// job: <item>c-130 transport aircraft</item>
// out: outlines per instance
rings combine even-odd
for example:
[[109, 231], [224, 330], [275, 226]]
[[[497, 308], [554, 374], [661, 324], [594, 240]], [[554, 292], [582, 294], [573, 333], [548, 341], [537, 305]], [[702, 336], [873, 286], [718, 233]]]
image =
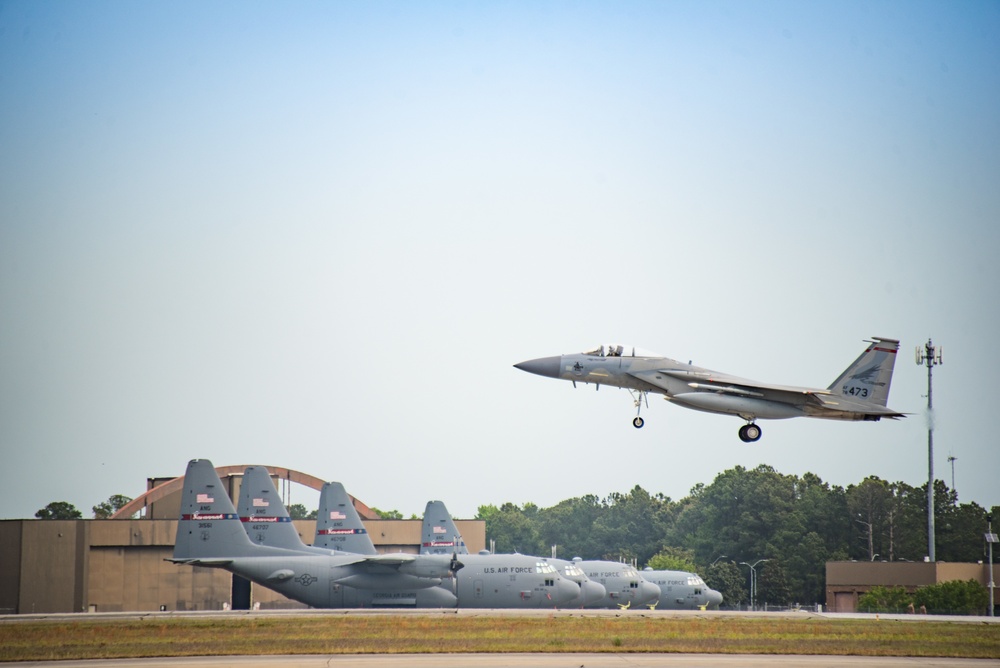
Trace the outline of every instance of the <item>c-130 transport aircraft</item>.
[[730, 375], [619, 345], [603, 346], [589, 352], [534, 359], [515, 364], [516, 368], [538, 375], [576, 382], [615, 386], [631, 392], [637, 412], [632, 424], [639, 429], [645, 423], [639, 412], [649, 393], [660, 394], [668, 401], [690, 409], [739, 416], [747, 422], [738, 432], [742, 442], [758, 441], [762, 432], [755, 422], [759, 419], [781, 419], [805, 417], [852, 421], [877, 421], [883, 418], [896, 419], [906, 416], [886, 407], [899, 340], [874, 337], [863, 353], [826, 389], [769, 384]]
[[[330, 599], [326, 605], [309, 604], [317, 607], [507, 608], [548, 608], [574, 606], [580, 594], [580, 585], [560, 575], [555, 567], [538, 558], [521, 555], [469, 555], [465, 549], [461, 561], [453, 549], [438, 554], [396, 555], [401, 559], [449, 565], [450, 577], [433, 581], [394, 582], [383, 569], [354, 573], [329, 583]], [[250, 540], [263, 547], [284, 549], [293, 554], [321, 554], [374, 560], [389, 559], [393, 555], [379, 555], [343, 485], [337, 482], [327, 482], [321, 491], [314, 546], [305, 545], [296, 531], [266, 469], [261, 466], [246, 469], [241, 487], [239, 514]]]
[[[180, 564], [222, 568], [313, 607], [340, 607], [344, 604], [333, 592], [377, 589], [430, 589], [453, 577], [462, 566], [461, 562], [445, 555], [427, 556], [405, 554], [355, 555], [319, 550], [305, 552], [255, 543], [248, 534], [211, 462], [202, 459], [189, 461], [185, 475], [173, 557], [169, 561]], [[263, 520], [248, 521], [250, 531], [265, 544], [271, 535], [280, 536], [279, 523], [265, 531], [256, 530], [253, 525], [264, 526]]]

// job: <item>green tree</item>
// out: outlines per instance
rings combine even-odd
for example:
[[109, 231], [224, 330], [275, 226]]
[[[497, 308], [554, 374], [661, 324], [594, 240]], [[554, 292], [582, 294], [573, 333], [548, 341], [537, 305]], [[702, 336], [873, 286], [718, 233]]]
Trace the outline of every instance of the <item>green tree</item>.
[[50, 503], [35, 513], [35, 518], [46, 520], [53, 519], [58, 520], [81, 519], [82, 514], [76, 507], [69, 503], [64, 501], [57, 501]]
[[693, 552], [689, 550], [668, 547], [667, 546], [650, 558], [646, 565], [654, 570], [667, 570], [691, 572], [695, 572], [698, 570], [693, 560]]
[[550, 508], [540, 510], [538, 516], [540, 533], [545, 544], [557, 546], [557, 554], [566, 558], [580, 557], [590, 559], [603, 554], [595, 539], [594, 524], [604, 511], [599, 498], [593, 494], [562, 501]]
[[874, 561], [880, 554], [884, 523], [885, 508], [892, 496], [889, 485], [878, 477], [872, 476], [863, 480], [860, 484], [849, 486], [847, 490], [848, 509], [859, 530], [859, 541], [863, 547], [862, 558], [867, 561]]
[[487, 538], [495, 541], [495, 548], [498, 553], [547, 554], [549, 550], [540, 537], [538, 529], [538, 507], [531, 503], [526, 503], [523, 508], [511, 503], [505, 503], [498, 509], [491, 512], [485, 517]]
[[706, 569], [704, 578], [708, 586], [720, 592], [723, 596], [723, 606], [737, 608], [749, 599], [746, 583], [746, 579], [736, 563], [719, 561], [713, 564]]
[[847, 554], [843, 544], [849, 534], [844, 491], [839, 488], [831, 488], [814, 474], [799, 477], [780, 474], [771, 467], [763, 465], [751, 470], [736, 467], [719, 474], [711, 484], [693, 489], [691, 496], [675, 505], [674, 519], [667, 532], [667, 544], [694, 550], [696, 563], [710, 563], [715, 555], [725, 554], [735, 561], [782, 558], [783, 583], [774, 582], [769, 595], [781, 603], [792, 601], [811, 603], [822, 600], [825, 572], [824, 564], [831, 556]]
[[967, 581], [950, 581], [918, 588], [914, 596], [914, 605], [925, 607], [928, 613], [935, 614], [984, 614], [988, 606], [988, 593], [986, 588], [975, 580], [971, 579]]
[[640, 486], [636, 486], [627, 494], [613, 493], [602, 502], [602, 511], [593, 523], [593, 548], [596, 552], [591, 558], [636, 560], [644, 564], [663, 547], [666, 530], [663, 519], [664, 506], [670, 501], [661, 495], [652, 496]]
[[105, 519], [110, 518], [113, 514], [133, 500], [131, 498], [120, 494], [111, 495], [108, 500], [97, 505], [93, 506], [94, 519]]
[[786, 606], [796, 602], [790, 590], [788, 573], [780, 560], [772, 559], [759, 566], [757, 576], [757, 602], [758, 606], [764, 603], [769, 605]]
[[313, 511], [309, 513], [303, 504], [292, 504], [288, 506], [288, 511], [289, 517], [293, 520], [315, 519], [317, 515], [318, 511]]
[[987, 523], [986, 519], [987, 511], [976, 503], [958, 504], [955, 496], [956, 503], [944, 508], [939, 521], [936, 517], [936, 537], [937, 541], [936, 556], [938, 560], [952, 562], [975, 562], [984, 559], [984, 541], [983, 536], [986, 531]]
[[374, 507], [370, 509], [377, 514], [380, 519], [387, 520], [400, 520], [404, 518], [401, 512], [397, 510], [384, 511]]
[[858, 604], [858, 609], [863, 612], [880, 613], [902, 613], [908, 611], [913, 600], [903, 587], [887, 587], [879, 585], [874, 587], [859, 597]]

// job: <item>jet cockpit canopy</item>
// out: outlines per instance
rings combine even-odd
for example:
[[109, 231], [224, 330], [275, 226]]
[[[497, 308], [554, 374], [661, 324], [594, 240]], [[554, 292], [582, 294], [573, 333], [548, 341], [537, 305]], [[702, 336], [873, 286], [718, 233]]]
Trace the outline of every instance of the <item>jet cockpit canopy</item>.
[[660, 355], [634, 346], [628, 345], [610, 344], [606, 346], [602, 345], [596, 349], [585, 352], [585, 355], [597, 357], [660, 357]]

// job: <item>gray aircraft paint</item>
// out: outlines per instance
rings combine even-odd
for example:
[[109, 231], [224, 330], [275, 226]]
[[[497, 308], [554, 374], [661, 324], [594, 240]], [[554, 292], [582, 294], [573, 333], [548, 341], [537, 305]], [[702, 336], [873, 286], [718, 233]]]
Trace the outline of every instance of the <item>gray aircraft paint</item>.
[[[452, 607], [467, 608], [541, 608], [566, 607], [580, 594], [578, 585], [562, 577], [556, 571], [539, 559], [520, 555], [469, 555], [460, 533], [441, 501], [430, 501], [427, 506], [432, 511], [425, 514], [423, 535], [439, 538], [433, 550], [421, 550], [421, 558], [459, 559], [464, 566], [454, 574], [454, 579], [434, 588], [444, 590], [456, 599]], [[325, 527], [329, 527], [338, 532], [335, 536], [346, 535], [356, 540], [353, 544], [374, 548], [353, 505], [346, 501], [347, 493], [339, 483], [329, 483], [321, 497], [318, 514], [322, 521], [317, 523], [316, 544], [323, 544]], [[384, 605], [412, 605], [416, 607], [428, 607], [419, 600], [408, 600], [404, 602], [383, 602]], [[436, 528], [448, 525], [444, 532], [435, 529], [434, 519], [441, 519]], [[343, 549], [343, 542], [325, 544], [338, 545]], [[444, 534], [452, 537], [444, 541]], [[422, 539], [422, 543], [434, 541]]]
[[203, 459], [189, 462], [185, 477], [173, 559], [174, 563], [222, 568], [311, 606], [321, 608], [361, 606], [366, 599], [365, 590], [375, 589], [423, 588], [429, 591], [425, 598], [441, 598], [435, 585], [441, 584], [441, 577], [449, 575], [448, 560], [431, 558], [419, 562], [414, 555], [347, 555], [323, 554], [256, 544], [251, 541], [211, 462]]
[[422, 530], [421, 554], [450, 554], [455, 553], [460, 555], [469, 554], [466, 544], [445, 505], [442, 501], [432, 500], [427, 503], [423, 517]]
[[624, 607], [631, 608], [656, 604], [660, 595], [660, 588], [652, 583], [642, 578], [637, 570], [630, 565], [618, 562], [598, 560], [584, 560], [575, 557], [573, 560], [591, 580], [604, 586], [607, 594], [600, 600], [586, 605], [587, 608], [611, 608]]
[[[544, 607], [577, 607], [581, 596], [581, 587], [576, 581], [561, 574], [557, 568], [540, 558], [516, 554], [497, 555], [488, 553], [469, 554], [464, 540], [443, 501], [433, 500], [427, 503], [422, 525], [421, 554], [458, 554], [466, 567], [456, 574], [459, 607], [504, 607], [521, 608]], [[525, 569], [533, 569], [543, 582], [552, 582], [551, 586], [516, 589], [513, 578], [520, 573], [528, 576]], [[496, 601], [485, 605], [490, 598]]]
[[677, 571], [655, 570], [647, 568], [638, 573], [642, 578], [658, 586], [660, 590], [659, 599], [656, 609], [663, 610], [708, 609], [718, 609], [724, 599], [721, 593], [708, 587], [699, 575], [694, 573]]
[[[334, 539], [333, 545], [349, 545], [358, 547], [358, 553], [324, 547], [322, 541], [313, 546], [305, 545], [291, 523], [287, 511], [274, 486], [269, 472], [262, 467], [251, 467], [245, 470], [240, 496], [239, 515], [249, 536], [259, 544], [289, 549], [304, 553], [330, 555], [378, 555], [342, 483], [326, 483], [321, 493], [317, 535], [325, 540]], [[400, 582], [390, 573], [361, 573], [343, 579], [331, 586], [331, 607], [399, 607], [450, 608], [456, 606], [457, 600], [450, 588], [437, 586], [440, 580], [420, 581], [416, 587], [409, 579]], [[451, 565], [448, 557], [398, 555], [401, 559], [430, 564], [441, 569], [446, 562]], [[349, 542], [335, 540], [346, 535], [357, 539]], [[393, 555], [382, 555], [379, 560], [391, 560]]]
[[862, 354], [826, 389], [769, 384], [725, 374], [660, 356], [636, 353], [635, 349], [614, 345], [589, 352], [534, 359], [515, 364], [516, 368], [539, 375], [580, 383], [616, 386], [631, 391], [637, 413], [632, 424], [638, 428], [645, 422], [638, 414], [649, 393], [660, 394], [668, 401], [694, 410], [738, 416], [748, 422], [739, 431], [740, 438], [746, 442], [758, 441], [761, 432], [755, 421], [759, 419], [783, 419], [803, 417], [855, 421], [877, 421], [883, 418], [896, 419], [906, 415], [887, 408], [887, 403], [899, 340], [874, 337]]
[[244, 472], [237, 506], [240, 519], [247, 534], [255, 544], [326, 555], [332, 554], [332, 550], [304, 545], [265, 467], [248, 467]]
[[603, 585], [590, 579], [579, 565], [572, 561], [553, 558], [549, 558], [545, 560], [556, 567], [563, 576], [576, 583], [580, 588], [580, 596], [572, 602], [573, 607], [592, 607], [606, 598], [607, 590]]
[[[421, 554], [446, 554], [453, 550], [462, 557], [463, 562], [467, 561], [468, 552], [466, 544], [451, 515], [442, 501], [432, 500], [427, 503], [423, 520]], [[578, 586], [578, 592], [574, 599], [565, 603], [565, 607], [583, 607], [587, 604], [602, 600], [606, 593], [604, 587], [592, 581], [572, 562], [555, 559], [541, 559], [556, 568], [560, 575]], [[495, 557], [516, 555], [489, 555]]]
[[[466, 549], [460, 561], [462, 565], [453, 578], [431, 587], [407, 587], [405, 582], [395, 587], [388, 587], [394, 582], [391, 573], [360, 573], [344, 576], [330, 586], [330, 605], [320, 607], [517, 608], [546, 608], [571, 606], [581, 591], [577, 584], [560, 576], [556, 569], [542, 560], [522, 555], [469, 555]], [[241, 495], [241, 515], [248, 515], [254, 499], [268, 498], [268, 506], [257, 501], [254, 518], [268, 529], [258, 533], [272, 546], [287, 548], [300, 553], [346, 555], [343, 541], [324, 542], [346, 536], [354, 540], [347, 543], [376, 555], [376, 551], [343, 485], [335, 482], [327, 483], [321, 492], [315, 547], [305, 546], [294, 531], [275, 531], [274, 527], [285, 523], [261, 521], [268, 514], [288, 516], [266, 470], [246, 470], [243, 486], [248, 492]], [[438, 566], [450, 563], [456, 556], [452, 551], [437, 554], [397, 555], [418, 564], [425, 562]], [[369, 556], [372, 562], [388, 559], [395, 555]], [[320, 547], [338, 545], [339, 552]], [[451, 521], [453, 535], [460, 535]], [[250, 523], [247, 531], [255, 531]]]
[[374, 555], [378, 554], [357, 511], [343, 485], [338, 482], [328, 482], [323, 485], [320, 496], [319, 508], [317, 514], [316, 530], [314, 545], [349, 553]]

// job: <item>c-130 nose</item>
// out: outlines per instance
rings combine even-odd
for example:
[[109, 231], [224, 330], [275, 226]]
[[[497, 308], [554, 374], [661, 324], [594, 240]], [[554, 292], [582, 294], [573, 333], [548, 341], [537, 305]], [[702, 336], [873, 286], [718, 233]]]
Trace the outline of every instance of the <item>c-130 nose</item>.
[[557, 356], [534, 359], [522, 362], [514, 365], [514, 367], [527, 372], [547, 377], [558, 378], [560, 373], [560, 368], [561, 358]]

